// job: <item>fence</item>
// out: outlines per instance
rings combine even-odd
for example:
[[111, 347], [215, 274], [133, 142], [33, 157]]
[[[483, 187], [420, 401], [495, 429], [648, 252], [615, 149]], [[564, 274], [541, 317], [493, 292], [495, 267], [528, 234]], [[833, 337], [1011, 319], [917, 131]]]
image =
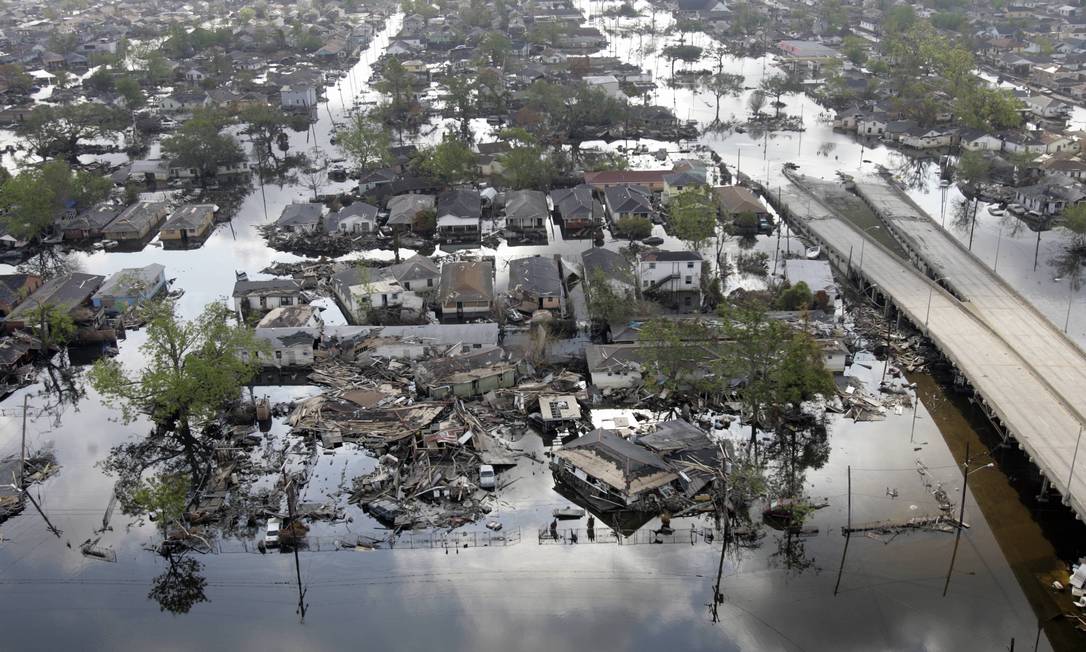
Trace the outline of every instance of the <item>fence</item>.
[[629, 545], [660, 544], [682, 544], [711, 543], [716, 536], [712, 529], [695, 528], [672, 530], [640, 530], [628, 536], [622, 536], [616, 531], [606, 526], [589, 530], [585, 528], [557, 528], [554, 533], [548, 528], [540, 528], [538, 532], [538, 545], [606, 544]]
[[[443, 549], [489, 547], [504, 547], [521, 543], [521, 531], [517, 529], [506, 531], [494, 531], [488, 530], [453, 532], [424, 532], [393, 535], [386, 533], [379, 535], [348, 535], [340, 537], [307, 537], [303, 549], [307, 552], [328, 552], [344, 550], [370, 549], [374, 550], [409, 549]], [[219, 554], [248, 553], [257, 553], [261, 550], [256, 543], [244, 540], [238, 541], [216, 541], [212, 543], [212, 552]]]

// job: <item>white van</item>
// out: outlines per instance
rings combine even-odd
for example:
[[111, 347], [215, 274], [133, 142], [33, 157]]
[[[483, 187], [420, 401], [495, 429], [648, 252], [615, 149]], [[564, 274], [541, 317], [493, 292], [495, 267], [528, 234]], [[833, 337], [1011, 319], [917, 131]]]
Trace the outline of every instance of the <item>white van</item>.
[[493, 466], [489, 465], [480, 465], [479, 470], [479, 485], [481, 489], [493, 490], [496, 486], [496, 475]]

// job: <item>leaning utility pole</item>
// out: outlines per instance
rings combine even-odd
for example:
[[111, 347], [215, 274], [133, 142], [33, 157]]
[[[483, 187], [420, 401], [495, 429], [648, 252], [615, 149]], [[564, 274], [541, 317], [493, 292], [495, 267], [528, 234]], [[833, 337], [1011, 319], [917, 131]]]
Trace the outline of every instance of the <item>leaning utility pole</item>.
[[298, 550], [298, 544], [295, 525], [295, 512], [296, 492], [294, 479], [292, 478], [287, 487], [288, 513], [291, 530], [291, 544], [293, 551], [296, 573], [296, 579], [298, 591], [298, 609], [297, 611], [303, 624], [306, 611], [305, 595], [306, 591], [301, 582], [299, 557]]
[[19, 479], [19, 489], [25, 492], [25, 477], [26, 455], [26, 432], [28, 405], [29, 394], [24, 395], [22, 422], [20, 456]]

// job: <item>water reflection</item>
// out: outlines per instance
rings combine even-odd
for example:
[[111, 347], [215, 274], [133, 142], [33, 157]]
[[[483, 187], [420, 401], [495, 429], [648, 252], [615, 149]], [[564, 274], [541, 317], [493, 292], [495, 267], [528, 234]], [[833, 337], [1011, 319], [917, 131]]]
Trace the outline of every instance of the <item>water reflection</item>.
[[202, 563], [194, 557], [196, 553], [169, 549], [160, 554], [168, 566], [163, 572], [152, 579], [148, 598], [158, 603], [161, 610], [176, 615], [187, 614], [196, 605], [210, 601], [206, 594], [207, 579], [201, 574], [204, 567]]

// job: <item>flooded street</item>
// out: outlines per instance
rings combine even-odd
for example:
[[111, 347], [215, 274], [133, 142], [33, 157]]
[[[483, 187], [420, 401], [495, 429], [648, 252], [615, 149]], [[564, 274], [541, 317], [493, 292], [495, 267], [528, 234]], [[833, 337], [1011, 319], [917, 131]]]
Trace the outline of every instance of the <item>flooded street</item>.
[[[555, 508], [571, 504], [554, 490], [541, 436], [528, 429], [518, 434], [520, 449], [540, 455], [516, 466], [487, 518], [503, 524], [500, 540], [479, 522], [455, 528], [435, 545], [432, 534], [405, 535], [393, 549], [345, 546], [362, 535], [386, 536], [387, 530], [345, 497], [353, 477], [374, 469], [377, 460], [356, 443], [332, 450], [301, 446], [282, 417], [276, 417], [253, 456], [272, 451], [289, 469], [312, 469], [300, 502], [336, 501], [346, 518], [312, 524], [310, 550], [294, 555], [257, 552], [262, 523], [224, 534], [183, 573], [146, 548], [159, 535], [154, 521], [136, 522], [111, 505], [114, 480], [99, 466], [113, 447], [145, 436], [152, 426], [144, 418], [128, 424], [93, 391], [78, 365], [64, 384], [41, 370], [37, 382], [8, 396], [0, 406], [0, 458], [19, 454], [25, 396], [27, 449], [53, 448], [61, 471], [31, 490], [38, 504], [0, 525], [0, 585], [5, 589], [0, 649], [342, 649], [365, 644], [379, 649], [544, 650], [591, 648], [622, 650], [1003, 650], [1014, 642], [1018, 649], [1070, 649], [1066, 630], [1039, 636], [1036, 607], [1052, 601], [1039, 577], [1056, 570], [1058, 550], [1046, 539], [1070, 528], [1064, 522], [1038, 523], [1002, 468], [988, 468], [984, 427], [965, 401], [949, 395], [929, 376], [917, 376], [921, 407], [862, 423], [829, 413], [827, 443], [812, 452], [803, 487], [819, 504], [800, 535], [765, 527], [755, 542], [723, 549], [708, 518], [674, 518], [675, 536], [654, 544], [655, 519], [620, 544], [614, 536], [572, 544], [544, 544], [539, 535]], [[804, 116], [804, 132], [703, 134], [699, 142], [772, 192], [787, 161], [816, 177], [874, 174], [878, 165], [911, 176], [908, 194], [934, 217], [961, 197], [957, 190], [940, 191], [938, 163], [916, 165], [882, 144], [866, 147], [837, 131], [818, 105], [805, 96], [787, 95], [785, 112]], [[257, 184], [228, 224], [220, 224], [202, 247], [191, 251], [72, 252], [74, 267], [97, 275], [158, 262], [185, 292], [177, 303], [183, 317], [193, 318], [211, 301], [229, 297], [238, 271], [256, 280], [270, 263], [303, 260], [269, 248], [256, 228], [276, 219], [285, 205], [311, 196], [301, 185]], [[1057, 235], [1044, 233], [1039, 267], [1032, 271], [1035, 236], [980, 209], [972, 251], [997, 270], [1060, 327], [1067, 306], [1066, 283], [1054, 283], [1046, 261], [1055, 253]], [[348, 73], [327, 90], [312, 131], [291, 133], [291, 150], [319, 149], [337, 156], [328, 140], [355, 100], [372, 101], [371, 68], [403, 20], [396, 14]], [[709, 124], [717, 111], [711, 94], [665, 84], [672, 65], [658, 53], [666, 38], [610, 34], [608, 52], [651, 72], [658, 85], [652, 102], [672, 108], [679, 117]], [[964, 442], [972, 446], [964, 522], [968, 524], [956, 546], [954, 533], [916, 529], [843, 533], [843, 528], [938, 516], [937, 487], [955, 504], [962, 499]], [[498, 290], [508, 282], [508, 259], [546, 253], [577, 262], [591, 240], [567, 240], [553, 227], [547, 246], [481, 248], [496, 258]], [[746, 75], [749, 88], [774, 71], [772, 60], [724, 57], [723, 70]], [[845, 373], [875, 391], [884, 364], [862, 351]], [[253, 387], [274, 404], [298, 401], [320, 392], [314, 385]], [[133, 330], [119, 346], [119, 362], [138, 368], [145, 332]], [[600, 15], [611, 4], [581, 0], [575, 4], [601, 29], [632, 22]], [[1086, 343], [1086, 303], [1073, 294], [1069, 334]], [[691, 153], [684, 145], [632, 141], [596, 145], [667, 148], [670, 162]], [[748, 112], [746, 94], [721, 100], [721, 120]], [[116, 555], [110, 562], [80, 554], [80, 544], [91, 539]], [[774, 258], [778, 235], [759, 237], [752, 247]], [[764, 279], [734, 274], [727, 288], [764, 286]], [[346, 323], [333, 301], [324, 299], [326, 324]], [[710, 37], [693, 32], [684, 42], [710, 49]], [[720, 567], [722, 599], [713, 618], [713, 592]], [[328, 183], [323, 193], [346, 191], [354, 182]], [[780, 248], [802, 251], [799, 239], [784, 237]], [[180, 614], [169, 606], [200, 595]], [[970, 235], [948, 219], [948, 229], [961, 239]], [[351, 255], [389, 260], [392, 251]], [[654, 18], [661, 29], [671, 21], [662, 10]], [[733, 238], [724, 249], [732, 257], [741, 250]], [[616, 249], [626, 244], [607, 235], [605, 247]], [[244, 488], [255, 495], [267, 478]], [[710, 57], [689, 67], [714, 66]], [[658, 225], [653, 234], [674, 242]]]

